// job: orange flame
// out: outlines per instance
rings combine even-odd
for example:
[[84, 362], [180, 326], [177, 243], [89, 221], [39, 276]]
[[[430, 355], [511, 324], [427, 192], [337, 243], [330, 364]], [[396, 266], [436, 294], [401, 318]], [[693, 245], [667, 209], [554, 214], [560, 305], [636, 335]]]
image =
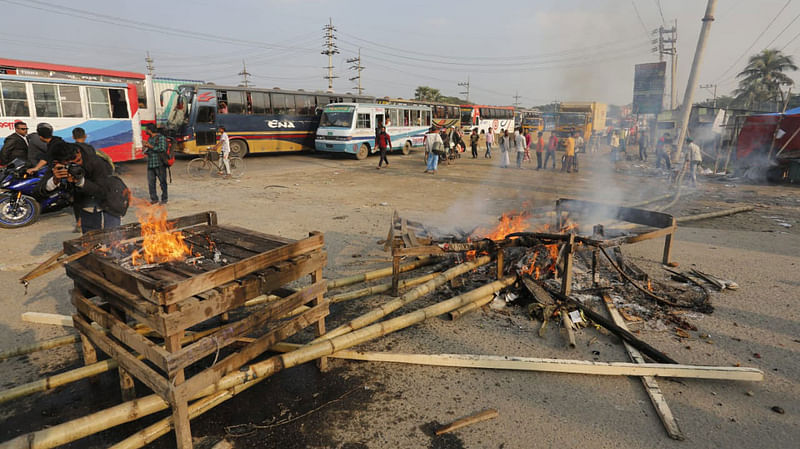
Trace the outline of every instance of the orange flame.
[[651, 292], [653, 292], [652, 284], [650, 279], [648, 279], [647, 284], [647, 289]]
[[477, 250], [469, 250], [471, 251], [467, 251], [465, 255], [467, 261], [471, 261], [475, 259], [477, 254]]
[[136, 265], [143, 263], [158, 263], [181, 260], [192, 254], [190, 249], [184, 241], [184, 234], [174, 231], [174, 225], [167, 222], [167, 212], [165, 206], [156, 204], [152, 205], [138, 199], [135, 203], [137, 207], [136, 212], [137, 218], [141, 226], [142, 244], [142, 251], [136, 250], [131, 254], [131, 264]]
[[499, 240], [503, 239], [508, 235], [517, 232], [523, 232], [528, 230], [532, 226], [527, 221], [530, 215], [526, 213], [518, 213], [514, 211], [507, 213], [503, 213], [500, 219], [500, 223], [493, 229], [489, 229], [481, 228], [475, 231], [476, 235], [493, 240]]

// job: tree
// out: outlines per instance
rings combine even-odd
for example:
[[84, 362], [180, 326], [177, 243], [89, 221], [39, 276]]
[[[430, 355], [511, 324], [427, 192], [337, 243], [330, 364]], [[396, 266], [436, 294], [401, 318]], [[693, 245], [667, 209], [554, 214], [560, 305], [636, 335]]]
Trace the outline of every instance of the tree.
[[415, 91], [415, 99], [422, 101], [430, 101], [435, 102], [440, 100], [442, 96], [439, 90], [426, 86], [419, 86]]
[[759, 53], [750, 57], [744, 70], [736, 76], [740, 78], [739, 86], [734, 92], [737, 100], [747, 108], [753, 107], [765, 102], [775, 102], [776, 105], [784, 102], [785, 94], [781, 88], [792, 86], [795, 82], [783, 72], [790, 71], [795, 71], [799, 68], [794, 64], [793, 57], [785, 54], [776, 49], [764, 49]]

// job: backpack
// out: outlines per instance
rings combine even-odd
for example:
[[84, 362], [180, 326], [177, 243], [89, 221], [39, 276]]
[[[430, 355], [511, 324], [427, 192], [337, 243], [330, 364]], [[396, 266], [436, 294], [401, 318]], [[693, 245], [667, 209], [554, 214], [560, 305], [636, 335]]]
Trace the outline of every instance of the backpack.
[[433, 143], [432, 150], [433, 153], [441, 157], [446, 157], [446, 153], [444, 150], [444, 146], [442, 142], [438, 141], [437, 141]]
[[174, 164], [175, 160], [175, 155], [173, 149], [175, 143], [174, 139], [168, 138], [165, 137], [166, 143], [165, 148], [165, 152], [160, 154], [159, 155], [161, 163], [165, 165], [166, 167], [170, 167]]
[[130, 191], [122, 179], [116, 175], [109, 175], [105, 180], [104, 185], [106, 192], [102, 206], [105, 211], [119, 218], [123, 217], [126, 213], [130, 203]]

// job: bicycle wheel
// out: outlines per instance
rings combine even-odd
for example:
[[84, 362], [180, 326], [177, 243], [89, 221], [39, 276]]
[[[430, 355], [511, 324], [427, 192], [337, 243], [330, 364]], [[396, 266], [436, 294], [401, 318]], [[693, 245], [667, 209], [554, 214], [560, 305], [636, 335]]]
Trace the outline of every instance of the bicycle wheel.
[[238, 157], [230, 157], [230, 166], [231, 176], [234, 178], [240, 178], [244, 174], [245, 164], [243, 159]]
[[211, 164], [207, 162], [204, 158], [196, 158], [187, 163], [187, 172], [190, 177], [196, 179], [204, 176], [209, 170]]

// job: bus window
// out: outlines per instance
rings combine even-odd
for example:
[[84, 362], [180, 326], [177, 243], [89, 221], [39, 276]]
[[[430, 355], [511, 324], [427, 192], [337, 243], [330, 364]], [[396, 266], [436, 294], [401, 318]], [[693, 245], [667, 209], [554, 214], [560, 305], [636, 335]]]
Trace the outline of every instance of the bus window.
[[431, 126], [431, 116], [429, 111], [422, 111], [422, 124], [425, 126]]
[[147, 96], [145, 88], [144, 80], [139, 80], [132, 83], [136, 86], [137, 94], [137, 100], [139, 108], [147, 108]]
[[284, 94], [272, 93], [271, 98], [272, 106], [275, 114], [294, 114], [295, 108], [294, 100], [291, 95]]
[[397, 126], [401, 123], [400, 118], [400, 112], [397, 108], [393, 108], [389, 110], [389, 121], [393, 126]]
[[309, 95], [295, 95], [296, 113], [299, 115], [303, 115], [312, 116], [315, 114], [314, 97]]
[[34, 104], [37, 117], [59, 117], [58, 98], [57, 85], [33, 84]]
[[253, 111], [254, 114], [262, 115], [269, 114], [271, 111], [269, 95], [264, 92], [251, 92], [252, 99]]
[[89, 87], [87, 89], [88, 94], [89, 112], [91, 118], [111, 118], [110, 105], [109, 106], [108, 89], [103, 88]]
[[410, 123], [414, 126], [421, 126], [422, 124], [420, 113], [422, 111], [416, 110], [412, 110], [410, 111], [409, 111], [411, 115], [411, 119]]
[[318, 108], [323, 108], [328, 104], [332, 103], [331, 98], [328, 96], [317, 96], [316, 99], [316, 104]]
[[199, 123], [206, 123], [213, 124], [215, 119], [214, 118], [214, 108], [210, 106], [202, 106], [198, 108], [196, 121]]
[[129, 118], [129, 117], [126, 99], [126, 91], [122, 89], [109, 89], [109, 93], [111, 104], [112, 118]]
[[237, 91], [231, 90], [227, 92], [227, 98], [228, 114], [246, 114], [246, 106], [245, 99], [243, 91]]
[[2, 103], [0, 106], [0, 116], [15, 116], [26, 117], [30, 115], [29, 112], [28, 102], [26, 93], [25, 84], [20, 82], [1, 81], [0, 84], [0, 99]]
[[402, 112], [403, 116], [402, 121], [402, 125], [400, 126], [409, 126], [410, 122], [410, 112], [411, 111], [403, 109]]
[[367, 129], [371, 128], [370, 114], [368, 113], [358, 113], [357, 116], [356, 128], [365, 128]]
[[60, 102], [62, 114], [63, 117], [82, 117], [83, 115], [81, 101], [80, 91], [78, 86], [59, 86], [60, 96]]

